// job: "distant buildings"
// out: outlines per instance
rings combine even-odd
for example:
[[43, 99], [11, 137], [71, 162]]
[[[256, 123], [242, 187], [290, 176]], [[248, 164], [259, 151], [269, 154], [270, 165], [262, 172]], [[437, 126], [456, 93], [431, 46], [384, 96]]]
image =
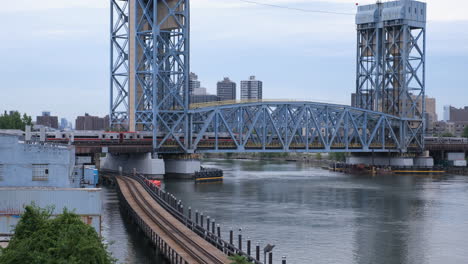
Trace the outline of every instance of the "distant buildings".
[[241, 81], [241, 100], [261, 100], [263, 97], [263, 84], [261, 81], [257, 80], [255, 76], [250, 76], [249, 80], [245, 81]]
[[444, 110], [443, 115], [444, 113], [443, 121], [449, 121], [450, 119], [450, 110], [451, 106], [450, 105], [446, 105], [444, 106]]
[[431, 131], [433, 135], [438, 136], [446, 134], [450, 134], [454, 136], [458, 137], [462, 136], [464, 130], [468, 125], [468, 105], [463, 108], [456, 108], [448, 105], [444, 107], [444, 120], [439, 122], [435, 122]]
[[449, 121], [438, 121], [433, 124], [432, 135], [437, 136], [447, 135], [450, 134], [456, 137], [460, 137], [463, 135], [464, 129], [468, 126], [468, 122], [464, 121], [459, 121], [455, 122]]
[[198, 76], [194, 73], [190, 73], [190, 79], [189, 88], [190, 94], [189, 96], [190, 104], [195, 104], [213, 102], [219, 101], [218, 96], [207, 93], [207, 89], [203, 87], [201, 87], [201, 83], [198, 79]]
[[[438, 116], [436, 110], [436, 100], [435, 98], [427, 97], [427, 95], [425, 99], [426, 109], [425, 113], [426, 127], [426, 132], [429, 132], [433, 130], [434, 124], [434, 123], [438, 121]], [[422, 104], [420, 99], [417, 103], [417, 107], [419, 112], [422, 112]], [[416, 101], [417, 100], [416, 96], [412, 96], [411, 98]]]
[[463, 108], [457, 108], [450, 106], [445, 106], [444, 109], [444, 117], [448, 118], [446, 120], [446, 121], [459, 122], [468, 122], [468, 106], [466, 106]]
[[72, 129], [72, 126], [70, 122], [67, 122], [69, 121], [65, 118], [61, 118], [60, 121], [60, 127], [59, 125], [60, 130], [63, 130]]
[[78, 116], [75, 122], [75, 130], [95, 130], [93, 131], [108, 130], [109, 128], [109, 117], [108, 115], [103, 118], [102, 118], [95, 116], [91, 116], [87, 113], [83, 116]]
[[219, 101], [217, 96], [216, 95], [206, 94], [204, 95], [191, 95], [190, 98], [190, 103], [193, 104], [203, 103], [214, 102]]
[[225, 77], [224, 80], [217, 83], [217, 95], [220, 101], [229, 101], [236, 100], [236, 83], [231, 81], [228, 77]]
[[58, 123], [58, 117], [56, 116], [51, 116], [51, 113], [47, 111], [43, 111], [45, 112], [42, 112], [42, 116], [37, 116], [36, 119], [36, 125], [38, 125], [50, 128], [57, 129], [59, 128]]
[[[237, 99], [237, 84], [226, 77], [221, 81], [217, 82], [216, 91], [217, 89], [217, 94], [215, 95], [208, 93], [206, 88], [202, 87], [197, 75], [193, 71], [190, 75], [189, 89], [190, 95], [190, 104], [194, 104], [211, 102], [222, 101], [233, 101]], [[251, 76], [248, 80], [241, 82], [241, 100], [261, 100], [263, 97], [263, 85], [262, 81], [256, 80], [255, 76]]]
[[351, 96], [351, 107], [358, 107], [357, 100], [357, 95], [356, 93], [352, 93]]
[[195, 75], [197, 74], [191, 72], [189, 78], [189, 94], [195, 93], [194, 92], [195, 90], [201, 87], [201, 83], [198, 79], [198, 75]]

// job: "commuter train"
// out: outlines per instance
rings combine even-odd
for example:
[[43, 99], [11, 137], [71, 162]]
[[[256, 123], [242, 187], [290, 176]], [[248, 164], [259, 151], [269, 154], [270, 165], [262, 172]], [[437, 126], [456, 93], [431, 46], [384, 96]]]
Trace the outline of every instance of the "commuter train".
[[426, 137], [425, 139], [425, 143], [428, 144], [468, 144], [468, 138], [463, 138], [445, 137]]
[[[87, 131], [75, 131], [71, 132], [46, 132], [46, 141], [67, 144], [71, 143], [74, 144], [83, 144], [92, 143], [99, 144], [103, 143], [108, 144], [151, 144], [153, 137], [152, 132], [121, 132]], [[456, 138], [452, 137], [448, 138], [440, 137], [425, 137], [425, 144], [468, 144], [468, 138]], [[235, 144], [229, 133], [222, 132], [224, 133], [218, 133], [218, 144]], [[200, 143], [206, 143], [213, 144], [216, 140], [215, 134], [211, 132], [212, 133], [207, 133], [200, 139]], [[39, 140], [40, 136], [40, 132], [33, 132], [32, 135], [33, 140]], [[158, 136], [157, 140], [162, 141], [166, 135], [160, 133]], [[173, 138], [166, 140], [166, 143], [172, 143], [177, 144]], [[175, 134], [182, 143], [184, 140], [184, 136]], [[198, 135], [194, 135], [192, 140], [194, 143]], [[279, 142], [277, 136], [272, 139], [275, 142]], [[233, 135], [238, 138], [238, 134]]]
[[[137, 144], [146, 143], [151, 144], [153, 137], [152, 132], [121, 132], [87, 131], [75, 131], [71, 132], [45, 132], [46, 141], [65, 144], [71, 143], [75, 144], [90, 143], [123, 144]], [[222, 142], [233, 141], [228, 133], [218, 133], [218, 142]], [[214, 133], [206, 133], [201, 139], [203, 142], [216, 140]], [[40, 140], [40, 132], [32, 132], [32, 140]], [[160, 141], [164, 140], [165, 135], [159, 133], [157, 140]], [[184, 136], [175, 134], [180, 141], [184, 141]], [[169, 139], [165, 142], [174, 142], [174, 139]], [[193, 136], [193, 141], [197, 140], [197, 136]]]

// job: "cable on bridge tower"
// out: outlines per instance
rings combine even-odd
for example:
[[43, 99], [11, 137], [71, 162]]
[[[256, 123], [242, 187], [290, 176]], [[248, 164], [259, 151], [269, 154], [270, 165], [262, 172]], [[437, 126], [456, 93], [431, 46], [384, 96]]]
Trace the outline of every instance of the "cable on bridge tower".
[[354, 13], [337, 12], [331, 11], [319, 10], [315, 10], [305, 9], [287, 6], [271, 4], [264, 3], [256, 1], [246, 0], [238, 0], [238, 1], [252, 4], [270, 7], [285, 9], [297, 11], [312, 13], [321, 13], [325, 14], [342, 15], [346, 15], [353, 16], [356, 14]]

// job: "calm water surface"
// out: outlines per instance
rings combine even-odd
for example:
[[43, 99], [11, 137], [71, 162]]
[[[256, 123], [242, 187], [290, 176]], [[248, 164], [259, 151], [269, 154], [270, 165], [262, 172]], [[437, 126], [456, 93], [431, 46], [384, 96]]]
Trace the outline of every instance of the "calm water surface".
[[[314, 263], [320, 264], [339, 263], [426, 264], [438, 263], [449, 264], [468, 263], [468, 177], [456, 176], [446, 176], [437, 178], [404, 176], [356, 176], [330, 172], [298, 163], [250, 161], [207, 160], [203, 166], [222, 168], [225, 172], [224, 184], [195, 185], [192, 181], [169, 181], [165, 183], [166, 189], [183, 201], [186, 206], [201, 210], [221, 224], [224, 230], [242, 228], [244, 236], [249, 236], [255, 241], [275, 244], [275, 263], [279, 263], [281, 255], [287, 256], [289, 263], [297, 264]], [[116, 194], [110, 190], [105, 190], [103, 235], [109, 240], [116, 242], [109, 248], [122, 263], [161, 263], [131, 226], [124, 223], [119, 213]]]

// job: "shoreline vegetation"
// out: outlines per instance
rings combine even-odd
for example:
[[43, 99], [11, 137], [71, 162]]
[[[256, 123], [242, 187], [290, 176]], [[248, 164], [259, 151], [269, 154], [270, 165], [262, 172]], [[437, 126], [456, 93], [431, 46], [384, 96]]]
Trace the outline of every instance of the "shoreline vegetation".
[[26, 207], [17, 225], [13, 236], [6, 248], [0, 250], [0, 263], [5, 264], [32, 263], [55, 264], [65, 263], [70, 264], [86, 264], [90, 263], [101, 264], [115, 264], [117, 260], [112, 257], [103, 241], [93, 227], [86, 224], [82, 221], [79, 215], [64, 209], [63, 213], [57, 216], [52, 216], [53, 208], [42, 209], [33, 205]]

